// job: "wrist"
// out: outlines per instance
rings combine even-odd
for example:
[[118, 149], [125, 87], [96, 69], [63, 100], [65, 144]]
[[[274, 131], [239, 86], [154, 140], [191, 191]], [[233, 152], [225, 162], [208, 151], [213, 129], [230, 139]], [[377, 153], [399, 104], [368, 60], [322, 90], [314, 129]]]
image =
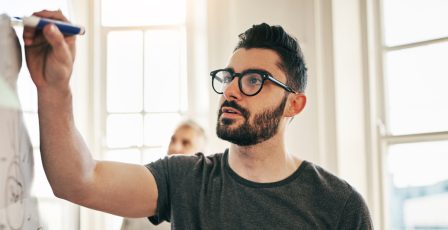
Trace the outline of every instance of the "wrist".
[[58, 88], [54, 87], [50, 87], [46, 86], [48, 87], [39, 87], [37, 90], [38, 100], [39, 104], [43, 103], [48, 104], [58, 104], [62, 103], [68, 105], [69, 102], [71, 104], [72, 99], [72, 95], [70, 87], [60, 87]]

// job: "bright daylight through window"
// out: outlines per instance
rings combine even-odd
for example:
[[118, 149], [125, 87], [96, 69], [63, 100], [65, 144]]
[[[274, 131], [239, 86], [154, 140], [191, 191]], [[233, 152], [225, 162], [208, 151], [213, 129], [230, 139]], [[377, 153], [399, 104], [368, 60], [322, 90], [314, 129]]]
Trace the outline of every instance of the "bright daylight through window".
[[[138, 0], [123, 1], [119, 0], [101, 0], [101, 43], [106, 44], [105, 49], [101, 51], [105, 69], [100, 70], [103, 74], [100, 92], [105, 93], [97, 96], [104, 99], [100, 122], [105, 131], [102, 135], [105, 141], [101, 147], [103, 159], [132, 163], [145, 164], [165, 156], [167, 144], [175, 125], [179, 122], [187, 107], [186, 72], [186, 0], [160, 0], [156, 1]], [[114, 216], [106, 214], [105, 229], [119, 229], [122, 219]]]
[[425, 1], [417, 0], [402, 1], [396, 0], [382, 0], [382, 16], [383, 33], [384, 99], [385, 122], [387, 133], [382, 138], [382, 142], [385, 147], [385, 159], [386, 179], [384, 184], [386, 193], [385, 208], [387, 229], [448, 229], [448, 169], [446, 165], [448, 161], [448, 113], [447, 99], [448, 71], [447, 67], [448, 53], [448, 28], [446, 24], [448, 20], [448, 1], [438, 0], [429, 0]]

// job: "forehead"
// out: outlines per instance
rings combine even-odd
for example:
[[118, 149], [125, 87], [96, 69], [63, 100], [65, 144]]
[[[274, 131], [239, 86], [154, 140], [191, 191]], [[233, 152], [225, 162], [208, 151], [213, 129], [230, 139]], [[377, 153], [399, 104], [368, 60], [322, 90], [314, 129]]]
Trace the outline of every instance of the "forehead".
[[281, 61], [279, 55], [274, 51], [269, 49], [255, 48], [248, 49], [240, 48], [235, 51], [232, 55], [229, 61], [228, 68], [232, 68], [236, 72], [241, 72], [248, 69], [259, 69], [264, 70], [270, 73], [275, 76], [282, 74], [282, 70], [280, 68]]
[[196, 138], [197, 135], [196, 134], [195, 130], [193, 128], [186, 126], [182, 126], [178, 128], [177, 128], [174, 134], [175, 137], [181, 139], [188, 139], [190, 140]]

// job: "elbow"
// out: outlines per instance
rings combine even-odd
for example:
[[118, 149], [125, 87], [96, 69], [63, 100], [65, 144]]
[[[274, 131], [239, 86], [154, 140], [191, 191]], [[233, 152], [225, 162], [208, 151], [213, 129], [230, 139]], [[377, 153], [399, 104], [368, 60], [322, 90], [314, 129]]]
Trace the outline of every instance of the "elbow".
[[66, 197], [65, 192], [60, 189], [56, 189], [53, 187], [52, 186], [52, 191], [55, 197], [62, 199], [66, 199], [67, 195]]
[[67, 190], [68, 189], [64, 189], [56, 188], [52, 187], [52, 190], [55, 197], [66, 200], [71, 201], [73, 199], [73, 195], [74, 193]]
[[58, 198], [62, 199], [78, 204], [82, 204], [84, 200], [88, 197], [89, 189], [93, 188], [93, 174], [93, 170], [83, 170], [73, 173], [69, 173], [64, 177], [51, 177], [53, 178], [48, 177], [52, 190], [53, 194]]
[[73, 203], [82, 205], [83, 201], [87, 195], [86, 196], [87, 192], [86, 186], [81, 183], [72, 183], [72, 185], [70, 186], [52, 186], [52, 191], [55, 197], [69, 201]]
[[80, 197], [82, 197], [82, 192], [77, 191], [77, 189], [66, 189], [52, 188], [53, 193], [55, 197], [69, 201], [73, 203], [79, 203], [76, 201], [80, 200]]

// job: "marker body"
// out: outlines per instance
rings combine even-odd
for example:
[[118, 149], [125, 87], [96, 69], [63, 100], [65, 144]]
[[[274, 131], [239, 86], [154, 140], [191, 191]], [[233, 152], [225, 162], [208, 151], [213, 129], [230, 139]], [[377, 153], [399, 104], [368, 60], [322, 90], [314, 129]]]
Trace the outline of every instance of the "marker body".
[[85, 31], [84, 27], [75, 25], [65, 22], [50, 19], [37, 17], [38, 16], [32, 16], [28, 17], [24, 17], [22, 18], [24, 26], [34, 27], [39, 29], [43, 29], [45, 25], [49, 24], [50, 23], [55, 25], [63, 34], [68, 35], [82, 35], [86, 32]]

